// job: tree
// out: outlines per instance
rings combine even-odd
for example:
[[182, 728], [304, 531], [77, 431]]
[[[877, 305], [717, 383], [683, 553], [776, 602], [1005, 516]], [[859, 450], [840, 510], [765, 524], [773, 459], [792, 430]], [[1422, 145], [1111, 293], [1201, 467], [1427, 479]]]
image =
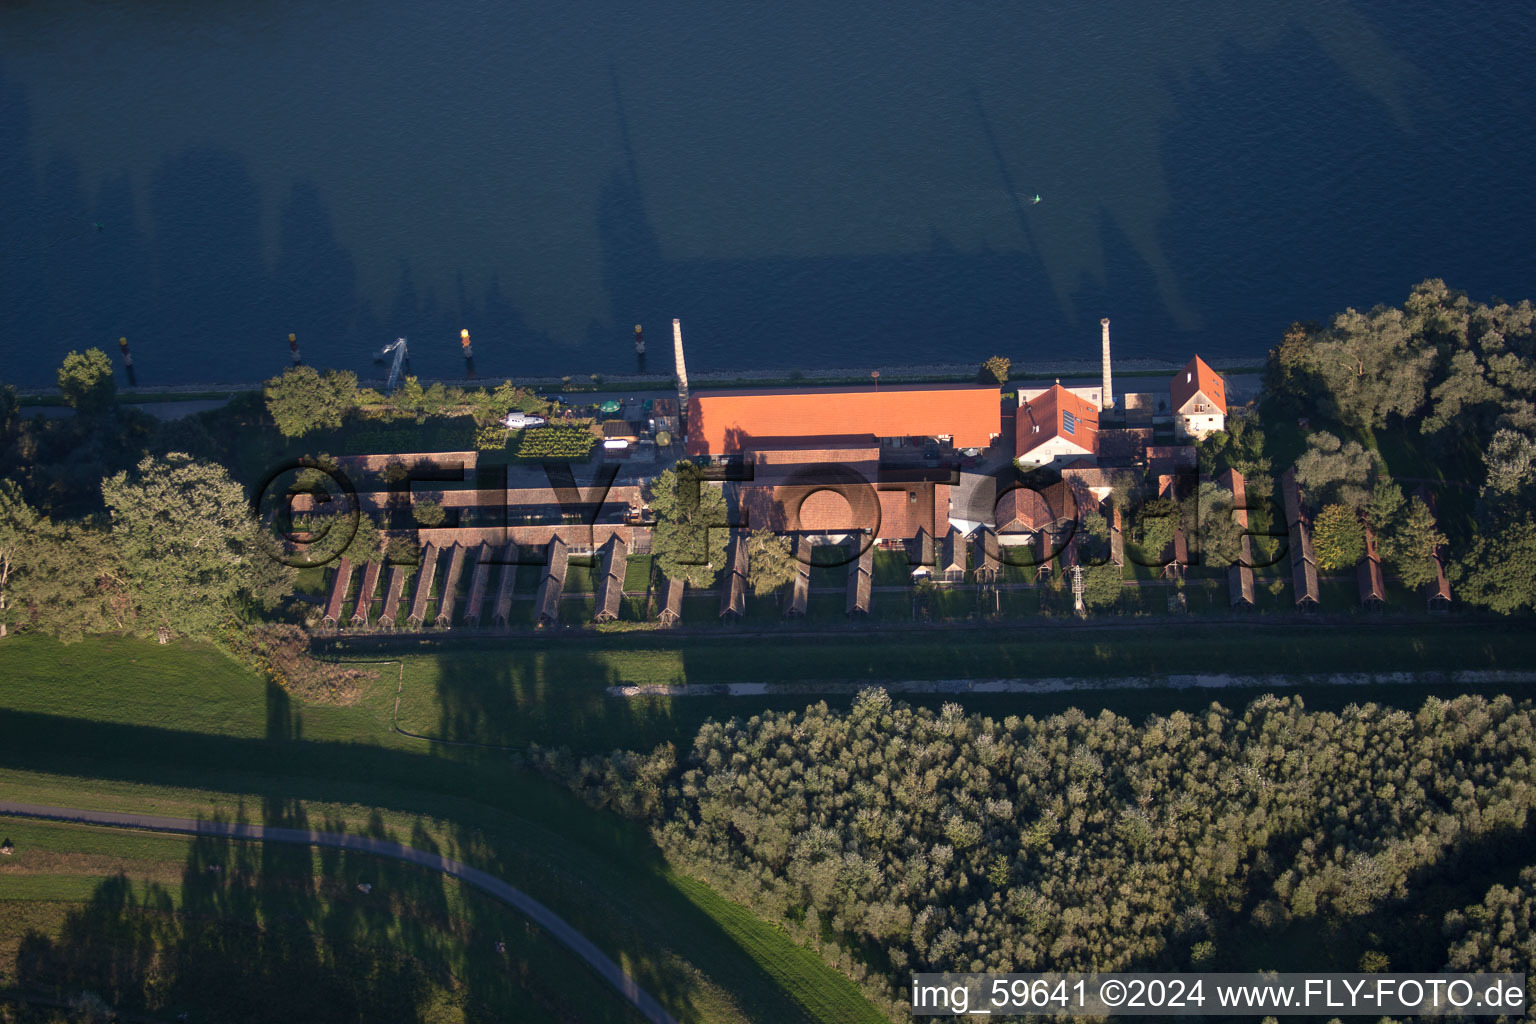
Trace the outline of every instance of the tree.
[[1114, 606], [1120, 598], [1123, 588], [1121, 567], [1107, 563], [1085, 567], [1083, 571], [1083, 602], [1089, 608], [1105, 608]]
[[446, 521], [446, 512], [440, 503], [430, 498], [423, 498], [415, 501], [412, 508], [413, 516], [419, 525], [425, 527], [439, 527]]
[[653, 550], [658, 565], [668, 578], [683, 580], [688, 586], [701, 589], [711, 587], [725, 564], [729, 522], [724, 492], [702, 480], [698, 468], [689, 463], [681, 463], [675, 468], [664, 471], [647, 486], [645, 494], [649, 506], [657, 518], [653, 539]]
[[1145, 555], [1154, 559], [1160, 558], [1168, 550], [1179, 522], [1180, 510], [1172, 500], [1165, 498], [1156, 498], [1147, 502], [1138, 510], [1136, 522], [1141, 540], [1139, 545]]
[[780, 536], [767, 529], [760, 529], [752, 532], [748, 540], [748, 581], [754, 594], [761, 596], [769, 594], [794, 580], [797, 572], [797, 563], [788, 538]]
[[69, 644], [87, 635], [123, 629], [132, 623], [133, 607], [122, 556], [111, 533], [85, 525], [69, 523], [55, 524], [40, 515], [21, 563], [15, 599], [19, 601], [17, 627], [37, 631]]
[[1326, 504], [1344, 504], [1354, 508], [1362, 508], [1367, 504], [1377, 472], [1377, 456], [1363, 448], [1358, 441], [1341, 442], [1336, 435], [1319, 430], [1308, 438], [1308, 448], [1296, 461], [1296, 478], [1315, 501]]
[[1388, 480], [1382, 480], [1377, 482], [1365, 509], [1365, 521], [1380, 538], [1395, 527], [1403, 513], [1405, 502], [1400, 486]]
[[1504, 391], [1489, 378], [1486, 368], [1475, 351], [1464, 349], [1451, 355], [1444, 379], [1431, 390], [1429, 410], [1420, 423], [1420, 430], [1428, 435], [1455, 425], [1460, 426], [1462, 433], [1475, 433], [1477, 424], [1487, 415], [1477, 415], [1481, 407], [1496, 409], [1505, 397]]
[[1364, 428], [1384, 427], [1390, 414], [1410, 415], [1422, 407], [1435, 361], [1435, 350], [1423, 342], [1416, 319], [1395, 308], [1378, 308], [1363, 314], [1350, 308], [1336, 317], [1330, 330], [1313, 344], [1316, 372], [1328, 397], [1333, 415], [1341, 422]]
[[392, 486], [402, 484], [410, 478], [410, 470], [399, 456], [392, 456], [387, 460], [380, 473], [380, 477], [386, 485]]
[[1133, 471], [1126, 469], [1119, 469], [1112, 472], [1111, 479], [1112, 492], [1110, 496], [1110, 504], [1121, 512], [1123, 523], [1129, 523], [1132, 511], [1138, 502], [1143, 482]]
[[1504, 495], [1517, 495], [1532, 478], [1533, 462], [1536, 462], [1536, 442], [1528, 434], [1505, 428], [1495, 432], [1485, 448], [1483, 456], [1486, 472], [1484, 491]]
[[1324, 393], [1319, 371], [1316, 340], [1322, 331], [1318, 325], [1293, 322], [1283, 335], [1281, 343], [1269, 353], [1264, 375], [1264, 392], [1290, 414], [1303, 414], [1314, 408]]
[[340, 554], [355, 564], [371, 562], [382, 562], [385, 556], [381, 532], [372, 516], [361, 511], [351, 538]]
[[1265, 436], [1256, 410], [1250, 408], [1232, 411], [1227, 417], [1224, 430], [1214, 431], [1197, 442], [1198, 464], [1203, 475], [1217, 476], [1229, 468], [1243, 475], [1251, 490], [1271, 476], [1271, 461], [1265, 454]]
[[1536, 523], [1527, 515], [1510, 519], [1477, 537], [1465, 555], [1455, 563], [1453, 570], [1458, 596], [1463, 600], [1508, 615], [1522, 608], [1536, 608]]
[[29, 547], [36, 542], [41, 518], [25, 501], [18, 486], [12, 480], [0, 480], [0, 637], [6, 636], [10, 627], [21, 622], [25, 608], [14, 593], [14, 587], [20, 581], [24, 556]]
[[14, 387], [0, 381], [0, 439], [4, 439], [10, 432], [17, 421], [20, 407], [17, 393]]
[[230, 479], [222, 465], [197, 461], [185, 453], [173, 452], [163, 457], [144, 457], [132, 475], [122, 472], [102, 482], [102, 494], [112, 522], [112, 538], [120, 553], [141, 630], [209, 637], [232, 610], [238, 594], [252, 592], [256, 559], [271, 559], [258, 537], [258, 528], [241, 487]]
[[1365, 553], [1364, 535], [1357, 510], [1345, 505], [1333, 504], [1324, 507], [1314, 520], [1312, 537], [1317, 567], [1325, 571], [1335, 571], [1353, 566], [1358, 563]]
[[264, 389], [267, 409], [284, 437], [298, 437], [314, 430], [339, 428], [347, 412], [355, 406], [357, 399], [357, 377], [350, 371], [326, 371], [323, 375], [310, 366], [297, 366], [268, 381]]
[[1379, 539], [1379, 552], [1383, 560], [1391, 564], [1406, 586], [1417, 589], [1437, 579], [1436, 550], [1446, 542], [1446, 538], [1437, 529], [1433, 515], [1421, 498], [1415, 496], [1406, 506], [1403, 512]]
[[979, 379], [984, 383], [995, 383], [1001, 385], [1008, 380], [1011, 368], [1011, 361], [1008, 357], [995, 355], [985, 360], [980, 366]]
[[913, 600], [914, 610], [921, 619], [928, 619], [933, 616], [939, 601], [939, 587], [932, 579], [925, 577], [915, 583], [913, 589]]
[[416, 412], [422, 404], [426, 392], [421, 385], [418, 377], [411, 375], [405, 375], [401, 379], [389, 400], [389, 404], [398, 411], [404, 413]]
[[59, 387], [67, 404], [81, 413], [100, 413], [111, 407], [116, 400], [116, 386], [112, 364], [105, 352], [98, 348], [90, 348], [83, 353], [72, 351], [66, 355], [57, 376]]
[[311, 564], [322, 564], [344, 557], [354, 564], [383, 561], [385, 556], [381, 532], [372, 516], [361, 510], [350, 499], [341, 501], [335, 510], [296, 518], [293, 529], [309, 533], [317, 539], [305, 550], [305, 560]]
[[1234, 514], [1234, 498], [1232, 492], [1213, 481], [1206, 480], [1199, 485], [1194, 495], [1180, 503], [1180, 521], [1192, 546], [1197, 546], [1202, 564], [1235, 564], [1240, 554], [1243, 531]]

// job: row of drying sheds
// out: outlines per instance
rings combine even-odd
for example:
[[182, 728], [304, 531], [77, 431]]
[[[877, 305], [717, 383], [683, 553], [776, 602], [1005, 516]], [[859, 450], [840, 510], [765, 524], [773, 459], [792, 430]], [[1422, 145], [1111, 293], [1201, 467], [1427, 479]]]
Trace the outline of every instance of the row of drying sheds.
[[[542, 547], [520, 547], [516, 544], [426, 544], [416, 565], [386, 565], [379, 560], [359, 564], [340, 558], [329, 585], [321, 622], [322, 628], [365, 630], [534, 627], [547, 628], [561, 624], [562, 601], [592, 597], [591, 620], [600, 623], [619, 619], [630, 551], [622, 538], [615, 536], [595, 550], [574, 547], [558, 535]], [[727, 551], [727, 568], [716, 583], [721, 619], [740, 619], [745, 613], [749, 583], [748, 534], [733, 530]], [[868, 614], [873, 590], [873, 548], [867, 539], [849, 555], [846, 609], [850, 616]], [[632, 592], [665, 626], [681, 622], [686, 587], [683, 581], [658, 575], [654, 606], [644, 601], [649, 587]], [[804, 616], [808, 602], [812, 540], [802, 536], [798, 542], [797, 572], [786, 616]], [[591, 590], [569, 591], [572, 558], [592, 558], [595, 571]], [[519, 566], [526, 566], [525, 580], [537, 580], [531, 594], [517, 591]], [[532, 600], [532, 613], [518, 603]]]
[[597, 570], [593, 619], [600, 622], [618, 619], [628, 558], [627, 546], [615, 536], [596, 551], [574, 551], [558, 536], [543, 549], [524, 550], [515, 541], [500, 545], [455, 543], [443, 546], [427, 543], [417, 564], [386, 565], [381, 561], [370, 561], [359, 566], [342, 557], [331, 580], [321, 622], [324, 628], [376, 629], [482, 627], [505, 628], [528, 621], [523, 614], [514, 614], [514, 603], [528, 596], [515, 593], [519, 567], [526, 564], [537, 573], [533, 620], [537, 626], [557, 624], [572, 556], [595, 556]]
[[[1315, 610], [1320, 604], [1320, 587], [1312, 537], [1312, 518], [1293, 467], [1281, 474], [1280, 480], [1295, 604], [1301, 610]], [[1375, 533], [1369, 523], [1363, 523], [1364, 553], [1355, 567], [1360, 604], [1367, 609], [1381, 610], [1388, 596]], [[1429, 611], [1448, 611], [1452, 598], [1451, 589], [1445, 569], [1446, 557], [1443, 548], [1433, 550], [1435, 577], [1422, 589]], [[1434, 514], [1433, 497], [1426, 488], [1421, 487], [1417, 495]], [[1242, 537], [1244, 562], [1252, 563], [1251, 537]], [[1246, 530], [1248, 516], [1242, 511], [1240, 521]], [[1242, 480], [1237, 476], [1238, 496], [1241, 500]], [[1251, 570], [1248, 570], [1250, 593], [1249, 600], [1251, 604]]]
[[[331, 582], [321, 624], [326, 628], [381, 629], [554, 627], [562, 622], [562, 601], [591, 599], [591, 621], [606, 622], [620, 618], [631, 543], [638, 537], [613, 534], [599, 544], [576, 545], [557, 532], [545, 544], [427, 543], [418, 565], [355, 564], [341, 558]], [[943, 584], [962, 584], [967, 576], [984, 587], [1001, 581], [1003, 562], [1034, 565], [1038, 581], [1058, 566], [1066, 572], [1081, 561], [1078, 536], [1042, 529], [1011, 535], [985, 526], [967, 535], [953, 525], [937, 541], [922, 530], [909, 550], [917, 577]], [[868, 615], [874, 592], [874, 542], [863, 530], [838, 539], [804, 533], [794, 536], [795, 572], [783, 611], [788, 618], [807, 615], [817, 548], [839, 549], [825, 564], [847, 565], [845, 612], [851, 617]], [[1317, 609], [1321, 597], [1309, 513], [1293, 470], [1280, 479], [1287, 534], [1287, 555], [1295, 604], [1301, 610]], [[732, 529], [724, 569], [715, 582], [720, 619], [735, 620], [746, 615], [750, 576], [748, 533]], [[667, 626], [683, 619], [685, 583], [658, 574], [654, 596], [647, 580], [629, 595], [637, 606]], [[1356, 571], [1362, 605], [1379, 609], [1386, 601], [1386, 589], [1375, 537], [1367, 528], [1365, 551]], [[1243, 533], [1240, 562], [1227, 569], [1230, 603], [1235, 609], [1255, 605], [1254, 538]], [[1436, 552], [1436, 578], [1424, 590], [1431, 610], [1447, 608], [1451, 598], [1442, 552]], [[1245, 480], [1229, 469], [1217, 481], [1231, 492], [1239, 526], [1249, 528]], [[1124, 565], [1124, 526], [1119, 509], [1109, 509], [1108, 559], [1115, 565]], [[1163, 571], [1177, 577], [1190, 562], [1188, 544], [1181, 528], [1174, 535], [1174, 558]], [[591, 586], [569, 587], [572, 557], [592, 559]], [[1032, 548], [1031, 556], [999, 556], [1022, 541]], [[525, 592], [517, 593], [518, 567], [527, 566]], [[532, 599], [532, 613], [514, 605]]]

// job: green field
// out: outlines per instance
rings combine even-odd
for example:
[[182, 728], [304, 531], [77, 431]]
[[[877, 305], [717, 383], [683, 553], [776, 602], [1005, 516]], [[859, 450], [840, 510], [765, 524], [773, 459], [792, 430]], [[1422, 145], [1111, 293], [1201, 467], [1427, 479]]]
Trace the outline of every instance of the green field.
[[[14, 800], [197, 817], [216, 813], [272, 823], [302, 818], [330, 829], [384, 834], [416, 846], [433, 846], [508, 880], [550, 906], [622, 964], [682, 1021], [876, 1021], [882, 1019], [845, 979], [776, 929], [668, 869], [642, 829], [584, 805], [501, 754], [428, 745], [389, 731], [388, 714], [400, 666], [381, 664], [372, 690], [356, 708], [302, 707], [204, 647], [96, 639], [69, 648], [22, 636], [0, 644], [0, 736], [0, 790]], [[598, 983], [580, 967], [562, 979], [586, 991]], [[449, 676], [477, 670], [479, 665], [448, 660]], [[74, 714], [57, 714], [64, 693]], [[557, 743], [559, 732], [545, 729], [540, 738]], [[577, 1014], [565, 1019], [608, 1019]]]
[[[949, 700], [993, 717], [1109, 708], [1134, 718], [1212, 703], [1239, 705], [1259, 694], [1241, 690], [1114, 689], [1115, 677], [1172, 672], [1294, 673], [1308, 707], [1334, 707], [1371, 700], [1415, 707], [1438, 688], [1417, 685], [1328, 687], [1305, 679], [1322, 672], [1523, 667], [1536, 655], [1536, 637], [1525, 631], [1453, 620], [1435, 624], [1265, 627], [1191, 623], [1179, 629], [1061, 626], [1005, 630], [895, 630], [874, 636], [856, 632], [758, 637], [621, 634], [584, 637], [578, 647], [561, 638], [408, 646], [372, 653], [374, 677], [351, 707], [300, 706], [208, 648], [101, 637], [68, 647], [25, 636], [0, 641], [0, 790], [13, 800], [182, 815], [218, 814], [383, 834], [482, 866], [548, 904], [623, 965], [683, 1021], [841, 1022], [882, 1019], [849, 982], [783, 933], [664, 864], [644, 829], [587, 807], [561, 788], [520, 769], [514, 751], [532, 742], [587, 752], [675, 743], [685, 751], [703, 720], [802, 707], [815, 696], [612, 699], [604, 691], [612, 683], [921, 679], [1076, 676], [1102, 679], [1106, 688], [1078, 693], [907, 697], [932, 707]], [[57, 931], [69, 909], [90, 906], [96, 891], [81, 878], [32, 881], [0, 905], [0, 915], [52, 914], [38, 928]], [[176, 856], [129, 876], [174, 889]], [[400, 726], [453, 744], [412, 739], [392, 729], [398, 688]], [[462, 1004], [486, 991], [465, 980], [468, 989], [441, 986]], [[540, 1000], [535, 991], [515, 986], [486, 998]], [[565, 971], [588, 990], [593, 978], [578, 967]], [[1530, 687], [1502, 687], [1524, 698]]]
[[[116, 1010], [132, 1012], [152, 1008], [205, 1020], [224, 1019], [233, 1004], [245, 1007], [244, 1020], [281, 1022], [299, 1019], [407, 1019], [434, 1022], [507, 1020], [634, 1022], [642, 1019], [618, 994], [603, 986], [570, 987], [560, 980], [581, 976], [585, 966], [508, 908], [433, 871], [349, 851], [311, 850], [0, 817], [0, 830], [16, 849], [0, 866], [5, 902], [0, 904], [0, 986], [66, 998], [81, 989], [97, 990]], [[120, 965], [106, 986], [95, 981], [105, 941]]]

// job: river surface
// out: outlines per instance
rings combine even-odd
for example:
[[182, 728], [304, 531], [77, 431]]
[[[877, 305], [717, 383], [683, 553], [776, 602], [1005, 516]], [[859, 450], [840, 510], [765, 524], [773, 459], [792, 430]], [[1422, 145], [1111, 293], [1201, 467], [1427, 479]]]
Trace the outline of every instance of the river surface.
[[353, 0], [226, 2], [57, 0], [0, 4], [0, 380], [46, 384], [66, 351], [131, 338], [141, 385], [257, 380], [287, 365], [287, 332], [297, 332], [306, 361], [374, 374], [371, 353], [397, 335], [409, 336], [415, 373], [460, 377], [459, 328], [471, 329], [480, 376], [635, 371], [632, 326], [645, 325], [651, 370], [670, 370], [670, 319], [683, 319], [690, 371], [960, 362], [1004, 352], [1019, 361], [1098, 357], [1098, 317], [1111, 315], [1117, 356], [1172, 358], [1260, 355], [1290, 322], [1403, 299], [1414, 282], [1435, 275], [1481, 299], [1535, 297], [1536, 7], [1504, 0], [1299, 0], [1289, 3], [960, 0], [659, 0], [655, 3]]

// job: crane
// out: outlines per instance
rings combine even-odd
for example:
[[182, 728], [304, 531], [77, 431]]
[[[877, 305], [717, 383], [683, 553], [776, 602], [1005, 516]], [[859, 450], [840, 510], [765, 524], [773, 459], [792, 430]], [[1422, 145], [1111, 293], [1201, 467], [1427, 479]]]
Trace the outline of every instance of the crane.
[[392, 393], [397, 383], [403, 363], [407, 356], [407, 343], [405, 337], [399, 337], [394, 343], [384, 346], [380, 352], [380, 359], [387, 357], [390, 353], [394, 352], [394, 357], [387, 375], [386, 388], [386, 393]]

